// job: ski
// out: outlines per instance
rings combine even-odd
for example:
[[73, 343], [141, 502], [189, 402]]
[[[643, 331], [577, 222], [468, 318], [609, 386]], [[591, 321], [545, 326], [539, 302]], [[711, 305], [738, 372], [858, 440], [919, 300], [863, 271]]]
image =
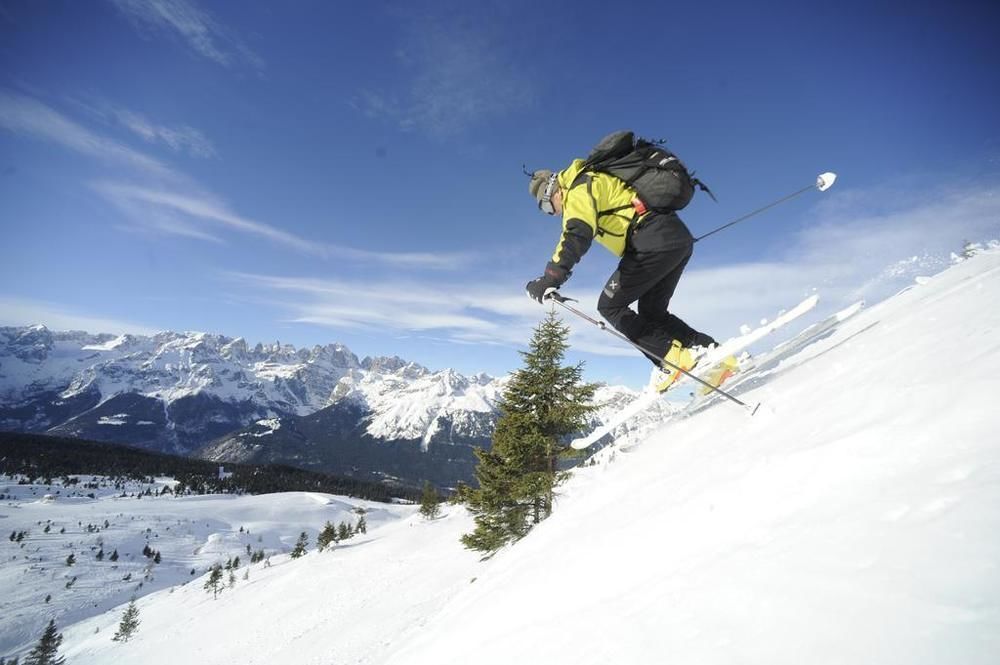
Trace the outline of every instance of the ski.
[[[779, 365], [785, 359], [797, 353], [820, 338], [831, 334], [846, 320], [863, 309], [865, 302], [861, 300], [831, 315], [819, 322], [811, 325], [792, 338], [781, 343], [768, 352], [752, 357], [749, 366], [743, 367], [735, 375], [728, 389], [732, 390], [751, 381]], [[703, 410], [716, 402], [712, 394], [707, 392], [697, 395], [695, 399], [683, 409], [686, 416]]]
[[[710, 371], [723, 359], [730, 355], [734, 355], [810, 311], [815, 307], [818, 301], [818, 296], [814, 295], [806, 299], [790, 310], [780, 315], [772, 321], [745, 334], [728, 340], [708, 353], [698, 362], [704, 369], [702, 375]], [[585, 449], [604, 438], [626, 422], [644, 411], [664, 395], [668, 394], [690, 378], [684, 374], [672, 385], [671, 389], [662, 393], [655, 391], [645, 392], [619, 412], [612, 418], [586, 436], [572, 441], [571, 447], [578, 450]], [[695, 371], [694, 376], [699, 377], [699, 373]], [[679, 408], [675, 413], [684, 410]]]

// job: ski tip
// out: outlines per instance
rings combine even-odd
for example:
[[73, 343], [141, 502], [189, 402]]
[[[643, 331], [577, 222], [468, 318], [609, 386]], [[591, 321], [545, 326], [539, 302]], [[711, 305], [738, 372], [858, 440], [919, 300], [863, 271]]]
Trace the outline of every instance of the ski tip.
[[832, 172], [826, 172], [817, 177], [816, 186], [822, 193], [832, 187], [837, 178], [837, 174]]

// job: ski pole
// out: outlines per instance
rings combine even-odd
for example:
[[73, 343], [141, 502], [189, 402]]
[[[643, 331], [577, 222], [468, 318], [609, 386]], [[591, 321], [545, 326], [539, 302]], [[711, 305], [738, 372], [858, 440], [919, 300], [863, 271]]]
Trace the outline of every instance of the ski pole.
[[815, 188], [822, 192], [824, 192], [832, 186], [836, 179], [837, 175], [831, 172], [827, 172], [818, 176], [815, 185], [810, 185], [790, 194], [734, 220], [715, 229], [694, 239], [694, 243], [734, 225], [780, 204], [805, 192]]
[[566, 302], [577, 302], [576, 300], [561, 295], [557, 292], [553, 292], [547, 297], [565, 309], [603, 330], [611, 334], [632, 346], [661, 366], [665, 365], [680, 372], [718, 394], [748, 410], [751, 416], [755, 414], [760, 404], [751, 406], [718, 387], [711, 384], [679, 366], [672, 363], [664, 358], [659, 358], [652, 352], [631, 340], [617, 330], [608, 327], [605, 322], [593, 318]]

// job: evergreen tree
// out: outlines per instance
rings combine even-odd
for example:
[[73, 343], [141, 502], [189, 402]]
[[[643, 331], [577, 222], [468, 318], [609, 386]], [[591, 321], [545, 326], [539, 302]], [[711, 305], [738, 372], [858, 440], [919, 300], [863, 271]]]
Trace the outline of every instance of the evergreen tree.
[[211, 573], [203, 588], [213, 592], [213, 598], [217, 598], [218, 593], [222, 590], [223, 569], [220, 564], [216, 563], [211, 569]]
[[357, 524], [356, 532], [366, 534], [367, 532], [367, 525], [366, 520], [364, 515], [361, 515]]
[[338, 527], [338, 540], [342, 541], [350, 538], [350, 534], [346, 522], [342, 521]]
[[306, 532], [301, 532], [297, 542], [291, 554], [291, 558], [298, 558], [302, 556], [306, 553], [306, 548], [308, 544], [308, 538]]
[[327, 521], [317, 538], [317, 547], [319, 551], [323, 551], [328, 545], [335, 544], [338, 540], [337, 528], [329, 521]]
[[134, 597], [130, 602], [121, 619], [118, 630], [113, 638], [113, 641], [127, 642], [133, 636], [139, 625], [138, 613], [138, 609], [135, 604]]
[[462, 488], [462, 497], [475, 517], [476, 530], [461, 539], [467, 548], [491, 553], [508, 543], [524, 536], [532, 527], [551, 513], [554, 489], [562, 477], [556, 471], [557, 457], [567, 447], [561, 443], [567, 436], [581, 431], [587, 425], [587, 417], [595, 408], [592, 403], [596, 385], [582, 382], [583, 364], [563, 366], [569, 330], [551, 311], [548, 316], [536, 327], [527, 352], [521, 352], [524, 366], [513, 374], [501, 398], [500, 413], [490, 450], [477, 449], [478, 465], [476, 471], [479, 489]]
[[437, 517], [440, 512], [440, 498], [435, 487], [429, 481], [425, 481], [422, 494], [420, 512], [426, 519], [433, 519]]
[[112, 562], [117, 562], [119, 558], [119, 555], [117, 549], [114, 549], [114, 550], [111, 556], [109, 557]]
[[25, 660], [25, 665], [63, 665], [65, 659], [62, 657], [57, 657], [57, 651], [63, 640], [63, 636], [58, 634], [53, 620], [51, 619], [38, 644], [34, 647]]

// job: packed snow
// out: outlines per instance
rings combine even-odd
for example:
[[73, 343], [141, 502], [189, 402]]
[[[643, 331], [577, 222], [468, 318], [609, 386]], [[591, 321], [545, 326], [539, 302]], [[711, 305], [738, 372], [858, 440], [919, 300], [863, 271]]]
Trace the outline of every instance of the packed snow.
[[[536, 663], [578, 665], [614, 663], [879, 663], [992, 665], [1000, 652], [1000, 420], [996, 406], [1000, 359], [1000, 252], [988, 250], [851, 317], [734, 388], [742, 399], [764, 403], [755, 417], [723, 401], [688, 418], [674, 418], [640, 443], [601, 449], [561, 488], [554, 514], [518, 543], [483, 561], [457, 541], [473, 524], [462, 508], [446, 507], [442, 518], [426, 521], [410, 506], [387, 506], [384, 522], [357, 539], [295, 560], [280, 554], [215, 599], [203, 589], [204, 575], [139, 598], [140, 628], [126, 645], [111, 641], [125, 605], [57, 623], [66, 637], [61, 652], [72, 665], [194, 662], [223, 665], [277, 663], [422, 665]], [[232, 534], [235, 524], [252, 523], [253, 533], [272, 533], [285, 524], [284, 545], [307, 523], [317, 529], [325, 518], [324, 505], [303, 513], [304, 494], [240, 498], [216, 497], [187, 502], [162, 497], [162, 504], [133, 499], [111, 509], [129, 516], [139, 509], [193, 524], [227, 524], [184, 537], [208, 546], [208, 533]], [[25, 497], [0, 504], [2, 529], [35, 527], [40, 519], [92, 521], [81, 511], [102, 501], [38, 503]], [[30, 615], [10, 638], [12, 613], [4, 609], [0, 625], [6, 644], [29, 646], [57, 610], [23, 596], [16, 611]], [[25, 562], [10, 563], [11, 544], [0, 540], [5, 597], [14, 589]], [[221, 517], [237, 501], [249, 502], [235, 516]], [[100, 586], [81, 574], [77, 585]]]

